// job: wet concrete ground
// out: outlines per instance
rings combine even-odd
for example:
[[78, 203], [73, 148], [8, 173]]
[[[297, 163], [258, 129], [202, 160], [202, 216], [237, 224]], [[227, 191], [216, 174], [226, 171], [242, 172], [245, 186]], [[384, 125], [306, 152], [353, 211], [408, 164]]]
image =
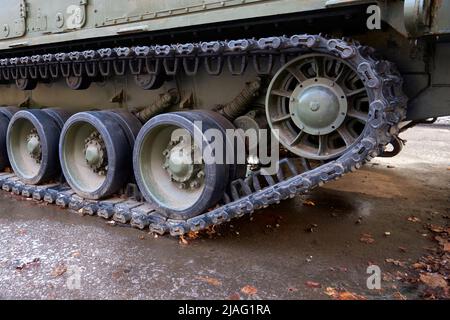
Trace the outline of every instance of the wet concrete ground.
[[[208, 234], [184, 244], [168, 236], [156, 238], [148, 233], [125, 227], [111, 226], [99, 217], [82, 217], [54, 207], [11, 198], [8, 194], [0, 191], [0, 299], [187, 299], [191, 298], [246, 299], [329, 299], [325, 288], [345, 290], [373, 299], [388, 299], [396, 297], [398, 291], [408, 299], [419, 298], [417, 290], [396, 278], [395, 274], [409, 272], [386, 259], [392, 259], [407, 264], [416, 261], [432, 244], [429, 233], [417, 220], [445, 225], [444, 217], [450, 215], [450, 127], [435, 127], [415, 127], [401, 136], [408, 141], [402, 153], [394, 159], [378, 158], [358, 171], [315, 191], [307, 197], [293, 199], [254, 215], [221, 227], [209, 239]], [[369, 264], [377, 264], [384, 274], [380, 290], [369, 290], [366, 285], [366, 269]], [[364, 234], [369, 234], [374, 241], [360, 241]], [[305, 203], [305, 199], [312, 201], [315, 205]]]

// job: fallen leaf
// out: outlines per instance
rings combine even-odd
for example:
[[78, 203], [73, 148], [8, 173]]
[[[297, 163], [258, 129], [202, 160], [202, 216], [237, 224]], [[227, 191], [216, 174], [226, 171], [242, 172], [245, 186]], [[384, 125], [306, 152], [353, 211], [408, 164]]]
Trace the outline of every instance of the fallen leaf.
[[411, 222], [420, 222], [420, 219], [414, 216], [409, 216], [407, 220]]
[[405, 264], [405, 263], [398, 260], [392, 259], [393, 258], [388, 258], [384, 260], [388, 263], [391, 263], [397, 266], [402, 266], [402, 268]]
[[248, 285], [244, 286], [241, 290], [241, 292], [247, 295], [255, 295], [257, 293], [257, 289], [255, 287]]
[[432, 224], [429, 226], [429, 230], [430, 230], [436, 233], [442, 233], [447, 232], [447, 228], [441, 227], [443, 226], [439, 226], [433, 225]]
[[346, 291], [344, 292], [340, 292], [338, 295], [337, 300], [366, 300], [368, 299], [364, 296], [356, 294], [351, 292]]
[[440, 236], [435, 236], [434, 238], [438, 243], [442, 245], [446, 243], [447, 241], [448, 240]]
[[206, 230], [206, 234], [210, 237], [214, 235], [215, 233], [216, 235], [215, 225], [213, 225], [209, 227]]
[[384, 231], [384, 236], [388, 237], [389, 236], [391, 235], [391, 232], [386, 231], [385, 233]]
[[303, 203], [303, 205], [308, 206], [314, 206], [316, 205], [315, 202], [314, 202], [311, 200], [304, 200]]
[[311, 281], [306, 281], [305, 285], [306, 283], [306, 287], [307, 286], [311, 288], [319, 288], [321, 287], [320, 283]]
[[79, 257], [81, 255], [80, 251], [76, 250], [78, 251], [74, 251], [72, 254], [72, 257]]
[[324, 293], [327, 295], [332, 297], [337, 295], [337, 293], [336, 289], [335, 289], [331, 287], [328, 287], [326, 288]]
[[421, 281], [427, 285], [432, 288], [439, 288], [437, 287], [446, 288], [447, 286], [447, 282], [442, 275], [441, 275], [437, 273], [422, 273], [419, 277]]
[[371, 244], [375, 242], [375, 241], [372, 236], [371, 234], [362, 234], [360, 240], [360, 242], [367, 243], [367, 244]]
[[419, 269], [426, 270], [427, 268], [427, 264], [426, 264], [422, 262], [419, 262], [415, 263], [411, 266], [415, 269]]
[[116, 270], [111, 273], [113, 274], [111, 274], [113, 279], [116, 280], [117, 280], [123, 276], [123, 270]]
[[231, 294], [228, 298], [228, 300], [240, 300], [240, 296], [239, 293], [236, 292], [236, 293]]
[[450, 252], [450, 242], [446, 241], [448, 242], [444, 243], [443, 247], [443, 251], [448, 252]]
[[57, 266], [56, 266], [53, 270], [51, 274], [54, 277], [58, 277], [64, 274], [67, 270], [67, 266], [63, 265], [65, 264], [61, 264]]
[[407, 252], [407, 249], [404, 247], [401, 246], [397, 248], [402, 252]]
[[398, 291], [396, 292], [392, 295], [395, 300], [407, 300], [407, 298], [399, 292]]
[[138, 239], [139, 238], [141, 240], [145, 240], [145, 236], [143, 235], [139, 235]]
[[351, 292], [345, 291], [338, 292], [337, 290], [331, 287], [327, 287], [324, 293], [336, 300], [367, 300], [366, 296], [359, 295]]
[[184, 245], [188, 245], [190, 243], [183, 237], [185, 236], [180, 236], [179, 239], [179, 243]]
[[187, 238], [190, 240], [193, 240], [198, 238], [199, 236], [199, 232], [197, 231], [191, 231], [187, 234]]
[[206, 276], [198, 276], [197, 279], [207, 283], [214, 286], [221, 286], [222, 284], [223, 283], [219, 280], [218, 279]]

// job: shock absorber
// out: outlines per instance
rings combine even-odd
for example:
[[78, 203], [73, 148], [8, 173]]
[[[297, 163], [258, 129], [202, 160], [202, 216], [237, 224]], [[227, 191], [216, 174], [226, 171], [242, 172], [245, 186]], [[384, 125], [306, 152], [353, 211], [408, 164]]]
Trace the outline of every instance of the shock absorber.
[[154, 116], [158, 114], [163, 112], [167, 108], [168, 108], [178, 102], [180, 98], [176, 90], [169, 90], [169, 91], [161, 95], [160, 98], [155, 101], [149, 106], [143, 109], [136, 113], [136, 117], [142, 122], [144, 123]]
[[228, 103], [224, 105], [219, 107], [217, 111], [226, 117], [230, 120], [233, 120], [245, 113], [247, 107], [259, 94], [261, 86], [261, 79], [257, 78], [256, 80], [246, 83], [244, 88], [233, 100]]

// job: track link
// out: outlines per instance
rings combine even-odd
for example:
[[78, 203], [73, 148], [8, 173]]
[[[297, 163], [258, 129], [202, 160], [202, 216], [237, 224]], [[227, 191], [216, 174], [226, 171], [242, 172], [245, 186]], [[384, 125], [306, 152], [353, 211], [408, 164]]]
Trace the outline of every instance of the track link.
[[[402, 92], [402, 79], [391, 62], [376, 59], [373, 55], [374, 50], [356, 43], [337, 39], [328, 39], [320, 35], [297, 35], [289, 38], [283, 37], [275, 37], [256, 40], [252, 39], [223, 42], [206, 43], [195, 45], [196, 50], [205, 50], [217, 55], [234, 47], [238, 53], [265, 54], [268, 49], [276, 51], [293, 49], [308, 52], [312, 51], [334, 55], [350, 62], [357, 67], [357, 71], [370, 93], [369, 120], [359, 141], [338, 158], [307, 171], [299, 159], [284, 158], [279, 161], [279, 172], [273, 176], [263, 176], [261, 172], [255, 172], [245, 178], [232, 182], [230, 189], [219, 206], [209, 211], [187, 220], [177, 220], [167, 219], [150, 204], [129, 198], [121, 197], [98, 201], [86, 200], [78, 196], [70, 188], [63, 184], [56, 184], [40, 186], [27, 185], [21, 182], [12, 173], [0, 173], [0, 185], [3, 190], [39, 201], [45, 201], [77, 212], [83, 215], [96, 215], [123, 223], [129, 223], [134, 227], [141, 229], [149, 228], [151, 232], [162, 234], [169, 233], [173, 236], [180, 236], [192, 231], [196, 232], [240, 217], [284, 200], [307, 193], [313, 189], [359, 168], [366, 162], [379, 155], [387, 144], [398, 134], [398, 124], [406, 115], [406, 98]], [[159, 46], [159, 51], [174, 54], [174, 49], [178, 48], [176, 52], [188, 54], [194, 50], [190, 44], [164, 47], [165, 51]], [[134, 52], [148, 53], [147, 47], [134, 47]], [[115, 51], [128, 53], [125, 47]], [[152, 47], [155, 53], [158, 47]]]

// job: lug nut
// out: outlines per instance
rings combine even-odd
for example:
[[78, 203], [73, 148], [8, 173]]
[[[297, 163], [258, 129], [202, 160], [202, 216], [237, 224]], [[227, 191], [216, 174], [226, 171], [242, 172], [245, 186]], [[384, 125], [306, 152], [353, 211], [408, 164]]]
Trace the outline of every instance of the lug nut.
[[196, 181], [192, 181], [190, 184], [190, 187], [193, 188], [198, 188], [199, 186], [199, 182], [195, 180]]

